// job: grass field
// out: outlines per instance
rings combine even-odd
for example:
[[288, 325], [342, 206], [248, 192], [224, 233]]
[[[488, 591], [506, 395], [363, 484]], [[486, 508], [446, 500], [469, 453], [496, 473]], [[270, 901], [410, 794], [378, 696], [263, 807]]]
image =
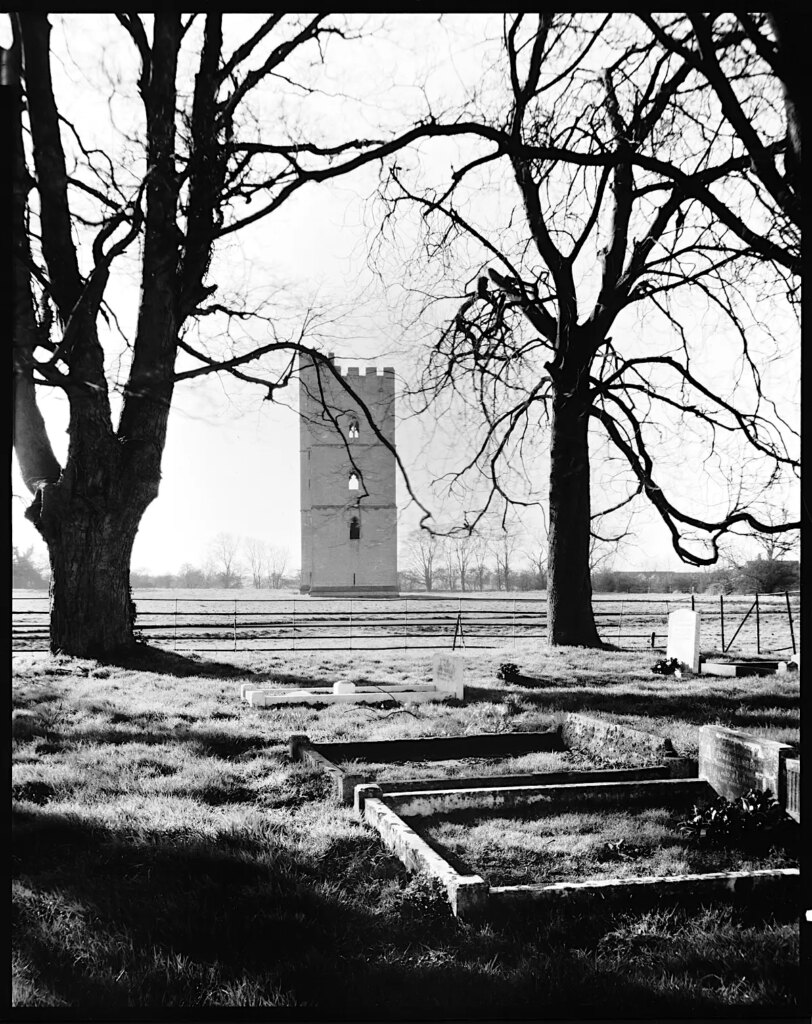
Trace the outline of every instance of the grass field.
[[[20, 1007], [102, 1008], [190, 1006], [292, 1008], [324, 1018], [575, 1016], [599, 1015], [712, 1016], [737, 1010], [795, 1014], [801, 997], [797, 922], [753, 917], [724, 908], [641, 912], [517, 912], [507, 920], [476, 924], [451, 918], [444, 894], [407, 872], [351, 810], [329, 802], [325, 777], [287, 758], [287, 737], [293, 732], [328, 741], [543, 729], [558, 709], [591, 711], [668, 735], [681, 753], [696, 754], [698, 725], [719, 722], [787, 740], [799, 739], [798, 676], [678, 679], [651, 674], [652, 654], [546, 648], [532, 643], [471, 655], [466, 704], [253, 708], [238, 701], [239, 682], [428, 681], [429, 652], [191, 656], [143, 651], [121, 666], [27, 653], [13, 657], [13, 1004]], [[497, 666], [506, 659], [520, 664], [524, 685], [507, 686], [496, 679]]]

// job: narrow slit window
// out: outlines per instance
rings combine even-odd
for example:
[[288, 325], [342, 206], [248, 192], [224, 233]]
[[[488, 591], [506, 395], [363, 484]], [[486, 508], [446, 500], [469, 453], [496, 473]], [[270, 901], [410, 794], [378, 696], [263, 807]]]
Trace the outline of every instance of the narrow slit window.
[[352, 472], [349, 476], [348, 486], [350, 491], [357, 491], [359, 488], [359, 479], [356, 473]]
[[356, 540], [360, 539], [360, 523], [358, 517], [353, 517], [350, 522], [349, 537], [352, 540]]
[[350, 439], [357, 439], [359, 436], [359, 424], [357, 419], [354, 418], [350, 420], [348, 430], [348, 435]]

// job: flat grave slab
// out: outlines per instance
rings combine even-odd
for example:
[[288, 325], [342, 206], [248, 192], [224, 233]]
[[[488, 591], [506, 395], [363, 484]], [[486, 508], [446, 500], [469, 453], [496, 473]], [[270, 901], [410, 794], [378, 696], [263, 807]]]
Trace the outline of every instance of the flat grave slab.
[[460, 687], [454, 683], [440, 682], [436, 684], [371, 684], [337, 683], [332, 686], [289, 687], [261, 686], [244, 682], [240, 687], [240, 699], [254, 707], [268, 707], [292, 704], [323, 705], [356, 703], [371, 704], [391, 701], [403, 703], [419, 703], [452, 699], [459, 699]]
[[775, 661], [733, 661], [729, 662], [715, 661], [703, 661], [700, 665], [700, 674], [727, 677], [736, 677], [756, 675], [762, 676], [772, 674], [778, 671], [779, 663]]

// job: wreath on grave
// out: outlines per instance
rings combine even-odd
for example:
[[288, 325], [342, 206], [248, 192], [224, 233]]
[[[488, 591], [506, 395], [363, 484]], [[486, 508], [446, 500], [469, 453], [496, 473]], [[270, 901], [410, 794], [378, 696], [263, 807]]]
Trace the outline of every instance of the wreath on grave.
[[521, 678], [521, 674], [518, 665], [511, 662], [501, 663], [496, 674], [497, 679], [501, 680], [508, 683], [519, 682]]
[[668, 659], [661, 659], [656, 662], [652, 668], [652, 672], [656, 674], [669, 675], [675, 674], [680, 669], [680, 663], [678, 659], [674, 658]]

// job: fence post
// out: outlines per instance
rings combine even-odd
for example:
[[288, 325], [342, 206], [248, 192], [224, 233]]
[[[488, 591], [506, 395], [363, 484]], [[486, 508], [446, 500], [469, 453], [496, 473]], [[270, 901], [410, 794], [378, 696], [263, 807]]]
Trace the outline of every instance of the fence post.
[[237, 601], [235, 598], [234, 602], [233, 625], [233, 648], [235, 652], [237, 649]]
[[404, 650], [408, 649], [408, 598], [404, 598]]
[[295, 617], [296, 609], [296, 599], [295, 596], [292, 600], [292, 650], [295, 651], [296, 633], [296, 621]]
[[693, 593], [691, 595], [691, 610], [694, 611], [695, 609], [695, 597]]
[[759, 604], [758, 593], [756, 593], [755, 598], [756, 622], [757, 648], [757, 653], [760, 654], [760, 625]]
[[353, 602], [350, 598], [349, 605], [349, 648], [351, 652], [353, 649]]
[[176, 597], [174, 605], [174, 617], [173, 640], [173, 650], [177, 651], [177, 620], [178, 604], [178, 600]]
[[724, 607], [723, 594], [720, 593], [720, 619], [721, 641], [722, 653], [726, 652], [725, 651], [724, 621]]
[[791, 609], [790, 599], [788, 591], [785, 591], [785, 595], [786, 601], [788, 618], [790, 629], [792, 648], [793, 654], [797, 653]]
[[516, 632], [515, 628], [516, 624], [515, 620], [516, 610], [516, 600], [514, 597], [512, 608], [512, 646], [515, 651], [516, 636]]

